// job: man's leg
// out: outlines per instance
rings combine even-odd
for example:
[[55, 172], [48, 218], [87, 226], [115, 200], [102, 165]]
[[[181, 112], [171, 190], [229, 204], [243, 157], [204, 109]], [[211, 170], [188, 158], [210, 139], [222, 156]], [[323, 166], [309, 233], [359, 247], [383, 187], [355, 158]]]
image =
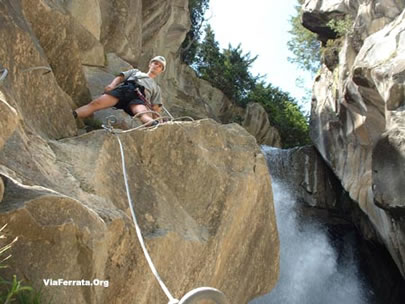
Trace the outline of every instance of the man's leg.
[[77, 117], [80, 118], [84, 118], [89, 116], [95, 112], [95, 111], [111, 107], [117, 104], [118, 100], [119, 99], [115, 97], [107, 94], [104, 94], [92, 101], [88, 104], [78, 108], [74, 111], [77, 113]]
[[[133, 114], [136, 115], [143, 112], [148, 112], [149, 110], [145, 105], [137, 104], [133, 104], [129, 106]], [[138, 116], [140, 118], [141, 122], [145, 124], [146, 123], [151, 122], [151, 124], [154, 120], [151, 115], [151, 113], [145, 113]]]

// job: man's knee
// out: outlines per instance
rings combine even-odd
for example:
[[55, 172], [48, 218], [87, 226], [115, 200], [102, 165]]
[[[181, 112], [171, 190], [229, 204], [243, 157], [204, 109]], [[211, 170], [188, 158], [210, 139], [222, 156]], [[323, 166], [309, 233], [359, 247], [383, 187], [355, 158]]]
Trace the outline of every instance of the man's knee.
[[97, 98], [89, 103], [89, 106], [95, 109], [101, 109], [114, 106], [118, 101], [118, 99], [110, 95], [105, 94]]
[[[134, 104], [130, 106], [131, 110], [132, 111], [134, 115], [140, 114], [144, 112], [146, 112], [150, 111], [145, 107], [147, 106], [136, 104]], [[143, 114], [145, 115], [147, 113]]]

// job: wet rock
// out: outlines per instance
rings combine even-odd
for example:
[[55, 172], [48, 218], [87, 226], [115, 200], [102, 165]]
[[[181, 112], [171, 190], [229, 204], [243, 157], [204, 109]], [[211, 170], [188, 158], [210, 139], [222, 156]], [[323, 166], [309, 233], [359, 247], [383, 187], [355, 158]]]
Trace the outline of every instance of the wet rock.
[[302, 202], [310, 206], [328, 209], [337, 209], [337, 198], [339, 195], [339, 182], [313, 146], [302, 147], [289, 149], [280, 149], [265, 147], [263, 148], [267, 159], [270, 172], [273, 177], [279, 180], [286, 180], [289, 184], [288, 189], [297, 197], [298, 201]]

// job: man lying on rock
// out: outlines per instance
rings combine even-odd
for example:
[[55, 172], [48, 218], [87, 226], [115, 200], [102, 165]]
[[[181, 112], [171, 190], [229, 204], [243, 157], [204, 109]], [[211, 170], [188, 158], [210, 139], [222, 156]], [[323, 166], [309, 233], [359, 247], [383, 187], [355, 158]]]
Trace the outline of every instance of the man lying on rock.
[[160, 112], [162, 107], [160, 87], [157, 84], [154, 79], [166, 69], [166, 61], [164, 57], [160, 56], [156, 56], [150, 60], [148, 73], [144, 73], [137, 69], [131, 69], [125, 72], [120, 73], [110, 84], [105, 87], [104, 94], [92, 101], [88, 104], [80, 107], [73, 111], [74, 118], [84, 118], [89, 116], [95, 112], [95, 111], [111, 107], [115, 107], [123, 110], [127, 113], [132, 116], [138, 115], [143, 124], [151, 126], [157, 125], [159, 123], [153, 118], [157, 117], [149, 111]]

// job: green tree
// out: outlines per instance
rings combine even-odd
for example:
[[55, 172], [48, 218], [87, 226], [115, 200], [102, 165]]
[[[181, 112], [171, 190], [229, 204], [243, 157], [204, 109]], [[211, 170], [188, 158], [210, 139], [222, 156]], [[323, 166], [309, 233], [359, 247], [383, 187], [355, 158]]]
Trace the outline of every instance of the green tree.
[[190, 30], [187, 34], [185, 39], [182, 44], [181, 49], [181, 57], [184, 62], [190, 65], [194, 63], [198, 51], [200, 36], [201, 38], [201, 29], [203, 24], [205, 20], [204, 17], [205, 13], [209, 6], [209, 0], [189, 0], [189, 7], [191, 23], [191, 27]]
[[238, 104], [245, 107], [248, 101], [247, 97], [249, 92], [253, 89], [259, 76], [253, 76], [249, 71], [251, 66], [257, 58], [257, 56], [252, 58], [249, 52], [244, 55], [240, 43], [235, 49], [230, 45], [223, 52], [224, 59], [223, 68], [223, 82], [221, 88], [226, 95]]
[[320, 66], [321, 59], [320, 50], [320, 43], [317, 39], [317, 35], [302, 26], [301, 22], [302, 18], [302, 7], [304, 0], [297, 0], [298, 4], [296, 6], [296, 15], [290, 18], [291, 29], [289, 32], [292, 37], [287, 43], [288, 49], [293, 53], [293, 57], [289, 57], [288, 60], [293, 63], [297, 64], [299, 68], [315, 73], [317, 72]]
[[205, 34], [203, 39], [200, 43], [194, 63], [192, 66], [196, 71], [198, 76], [208, 81], [215, 87], [219, 89], [234, 102], [239, 105], [244, 106], [250, 101], [255, 101], [261, 103], [264, 107], [267, 113], [271, 124], [278, 129], [282, 138], [283, 147], [287, 148], [295, 146], [304, 145], [310, 143], [307, 119], [302, 113], [300, 108], [294, 98], [277, 88], [263, 82], [261, 76], [253, 76], [249, 71], [257, 56], [252, 57], [250, 53], [244, 54], [240, 44], [235, 48], [229, 45], [227, 49], [221, 50], [218, 43], [215, 38], [215, 34], [211, 26], [207, 25], [205, 28]]
[[248, 99], [260, 103], [264, 108], [268, 114], [269, 120], [272, 126], [276, 127], [280, 133], [283, 148], [288, 148], [310, 144], [309, 129], [307, 118], [303, 114], [295, 99], [291, 97], [288, 93], [284, 92], [278, 88], [260, 81], [249, 94]]
[[210, 25], [207, 25], [205, 29], [205, 35], [203, 40], [200, 45], [196, 58], [196, 61], [194, 66], [197, 72], [200, 77], [211, 82], [214, 86], [219, 87], [219, 84], [223, 82], [222, 77], [222, 67], [224, 63], [224, 57], [220, 50], [219, 45], [215, 38], [215, 34]]
[[251, 57], [250, 53], [243, 54], [240, 44], [235, 48], [230, 45], [221, 52], [219, 45], [215, 38], [215, 35], [210, 25], [205, 28], [205, 35], [203, 40], [200, 45], [195, 67], [199, 76], [208, 81], [214, 86], [222, 91], [228, 97], [240, 105], [246, 105], [248, 92], [253, 89], [259, 76], [253, 76], [249, 71], [251, 66], [258, 56]]

